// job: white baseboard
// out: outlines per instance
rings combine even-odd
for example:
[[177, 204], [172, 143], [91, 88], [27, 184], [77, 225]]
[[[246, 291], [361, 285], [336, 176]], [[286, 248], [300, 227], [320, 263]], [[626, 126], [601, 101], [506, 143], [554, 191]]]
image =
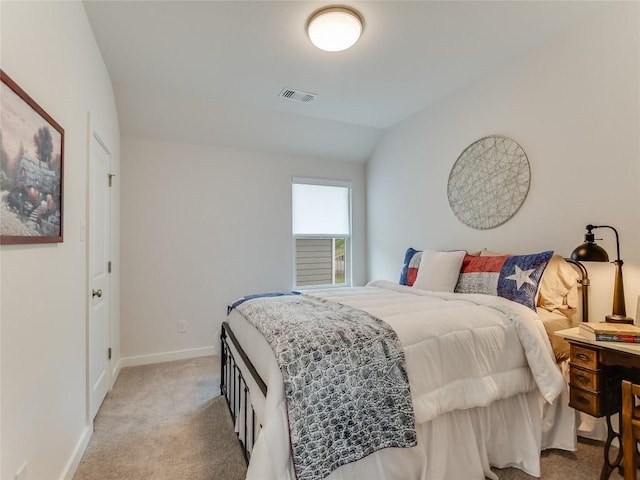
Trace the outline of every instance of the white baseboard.
[[64, 468], [60, 477], [60, 480], [71, 480], [73, 477], [77, 469], [93, 433], [93, 425], [91, 424], [84, 429], [68, 461]]
[[171, 361], [215, 355], [217, 349], [213, 346], [183, 350], [138, 356], [124, 357], [119, 360], [117, 367], [118, 373], [121, 368], [159, 363]]
[[122, 367], [122, 363], [121, 365], [122, 360], [118, 358], [118, 360], [113, 368], [111, 372], [111, 383], [109, 387], [109, 390], [111, 390], [115, 384], [115, 383], [120, 372]]

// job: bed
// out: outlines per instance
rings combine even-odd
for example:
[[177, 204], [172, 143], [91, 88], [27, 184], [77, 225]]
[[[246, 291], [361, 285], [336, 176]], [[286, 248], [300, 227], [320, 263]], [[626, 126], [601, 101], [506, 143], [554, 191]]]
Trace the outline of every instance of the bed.
[[[540, 476], [540, 451], [546, 448], [576, 449], [575, 412], [567, 406], [566, 369], [566, 345], [554, 338], [553, 331], [576, 325], [581, 308], [579, 283], [585, 283], [583, 269], [570, 267], [561, 257], [546, 252], [544, 266], [527, 277], [513, 277], [514, 282], [529, 289], [528, 302], [514, 301], [506, 295], [486, 294], [487, 284], [501, 283], [507, 276], [494, 271], [496, 263], [534, 261], [523, 256], [493, 255], [489, 252], [460, 253], [452, 264], [450, 252], [428, 252], [415, 260], [416, 250], [407, 250], [400, 282], [374, 281], [363, 287], [315, 290], [243, 297], [231, 306], [222, 330], [221, 391], [225, 394], [249, 465], [246, 479], [449, 479], [498, 478], [491, 468], [517, 467], [534, 476]], [[282, 318], [294, 315], [312, 318], [314, 328], [331, 315], [359, 316], [356, 328], [381, 328], [375, 344], [391, 330], [390, 343], [376, 349], [392, 360], [387, 365], [358, 346], [362, 384], [348, 380], [375, 400], [361, 394], [352, 403], [349, 396], [322, 397], [322, 392], [342, 386], [330, 384], [337, 376], [333, 364], [316, 370], [332, 372], [316, 379], [320, 394], [313, 403], [292, 389], [301, 378], [298, 362], [306, 353], [289, 347], [314, 343], [296, 335], [287, 340], [283, 332], [292, 329], [289, 324], [279, 324]], [[336, 363], [337, 339], [329, 334], [324, 347]], [[376, 390], [374, 377], [385, 385]], [[394, 353], [393, 344], [397, 340], [400, 353]], [[356, 426], [343, 426], [352, 417]], [[288, 354], [292, 365], [281, 362]], [[327, 410], [340, 412], [336, 419]], [[341, 458], [335, 449], [348, 452]], [[359, 330], [348, 342], [360, 337]]]

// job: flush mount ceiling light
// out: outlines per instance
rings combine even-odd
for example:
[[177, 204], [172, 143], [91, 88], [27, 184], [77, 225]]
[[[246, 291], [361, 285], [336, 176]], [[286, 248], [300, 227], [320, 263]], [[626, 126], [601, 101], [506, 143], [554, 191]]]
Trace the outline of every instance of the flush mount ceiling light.
[[363, 21], [361, 16], [355, 10], [345, 7], [328, 7], [317, 11], [311, 15], [307, 23], [307, 32], [310, 39], [313, 44], [320, 49], [333, 52], [345, 50], [355, 44], [361, 35], [363, 27]]

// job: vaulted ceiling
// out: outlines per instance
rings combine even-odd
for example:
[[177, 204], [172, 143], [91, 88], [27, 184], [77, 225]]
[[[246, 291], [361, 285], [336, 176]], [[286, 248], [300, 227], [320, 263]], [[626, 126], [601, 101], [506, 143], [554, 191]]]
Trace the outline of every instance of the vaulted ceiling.
[[[343, 2], [361, 13], [365, 22], [363, 35], [355, 46], [343, 52], [324, 52], [311, 45], [304, 26], [310, 14], [329, 3], [316, 1], [116, 1], [84, 0], [85, 8], [113, 83], [122, 135], [160, 138], [171, 141], [249, 149], [358, 162], [366, 161], [386, 129], [543, 44], [581, 19], [600, 10], [606, 2], [578, 1], [351, 1]], [[318, 94], [314, 102], [302, 103], [278, 98], [284, 87]]]

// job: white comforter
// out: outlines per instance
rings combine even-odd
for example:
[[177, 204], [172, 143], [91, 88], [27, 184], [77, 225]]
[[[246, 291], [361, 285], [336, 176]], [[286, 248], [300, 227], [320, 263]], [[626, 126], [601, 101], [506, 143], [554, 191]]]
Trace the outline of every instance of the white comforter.
[[[307, 294], [329, 299], [364, 310], [388, 323], [397, 333], [404, 348], [415, 416], [417, 426], [451, 411], [488, 405], [497, 400], [538, 389], [546, 401], [551, 402], [567, 387], [555, 362], [547, 335], [542, 323], [534, 312], [526, 307], [499, 297], [428, 292], [384, 281], [375, 281], [364, 287], [311, 291]], [[294, 479], [289, 456], [287, 418], [281, 375], [272, 354], [270, 362], [260, 360], [258, 369], [268, 385], [267, 403], [255, 405], [263, 427], [253, 451], [247, 479]], [[235, 320], [231, 326], [241, 338], [247, 335], [234, 329]], [[257, 349], [264, 351], [264, 345]]]

